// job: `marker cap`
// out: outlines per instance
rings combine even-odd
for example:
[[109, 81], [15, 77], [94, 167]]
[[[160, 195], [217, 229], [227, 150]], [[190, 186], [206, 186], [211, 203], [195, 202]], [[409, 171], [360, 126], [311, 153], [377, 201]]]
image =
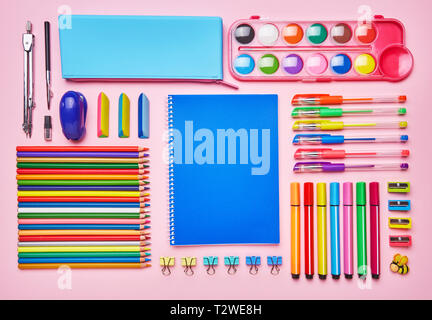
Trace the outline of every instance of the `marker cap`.
[[370, 204], [373, 205], [379, 205], [379, 183], [377, 182], [371, 182], [369, 185]]
[[350, 182], [346, 182], [344, 183], [343, 184], [343, 204], [346, 205], [353, 205], [353, 184]]
[[330, 205], [334, 205], [338, 206], [340, 203], [340, 184], [336, 182], [332, 182], [331, 184], [330, 182]]
[[325, 206], [326, 204], [327, 197], [326, 196], [326, 183], [317, 183], [317, 205]]
[[366, 183], [364, 182], [357, 182], [356, 185], [356, 204], [359, 205], [366, 205]]
[[314, 202], [313, 199], [313, 183], [311, 182], [307, 182], [305, 183], [304, 184], [304, 205], [307, 205], [312, 206]]
[[291, 200], [291, 205], [297, 206], [300, 205], [300, 185], [298, 182], [294, 182], [290, 184]]

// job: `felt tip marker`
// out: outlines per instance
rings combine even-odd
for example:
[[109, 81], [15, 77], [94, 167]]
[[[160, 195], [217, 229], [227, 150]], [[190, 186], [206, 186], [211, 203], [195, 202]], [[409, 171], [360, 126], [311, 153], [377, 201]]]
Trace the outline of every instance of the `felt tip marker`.
[[344, 270], [344, 274], [346, 279], [352, 279], [354, 271], [353, 270], [353, 266], [354, 262], [353, 257], [353, 184], [350, 182], [344, 182], [343, 185], [343, 232]]
[[327, 275], [327, 227], [326, 204], [327, 206], [326, 183], [317, 183], [317, 230], [318, 264], [318, 275], [321, 280], [325, 280]]
[[366, 182], [356, 182], [356, 199], [357, 233], [357, 269], [359, 277], [365, 277], [367, 274], [367, 242], [366, 219]]
[[339, 222], [340, 216], [339, 210], [340, 200], [340, 185], [336, 182], [331, 182], [330, 185], [330, 230], [331, 252], [331, 273], [333, 279], [339, 279], [341, 274], [340, 251], [340, 226]]
[[306, 279], [312, 279], [314, 274], [314, 232], [313, 205], [314, 203], [313, 198], [314, 194], [313, 189], [313, 182], [305, 182], [304, 185], [304, 214], [305, 246], [305, 273]]
[[371, 273], [373, 279], [379, 279], [380, 273], [380, 218], [379, 195], [379, 182], [372, 182], [369, 184], [370, 214], [370, 236], [371, 242], [370, 246], [371, 254]]
[[296, 182], [290, 184], [291, 198], [291, 274], [293, 279], [298, 279], [300, 276], [300, 184]]

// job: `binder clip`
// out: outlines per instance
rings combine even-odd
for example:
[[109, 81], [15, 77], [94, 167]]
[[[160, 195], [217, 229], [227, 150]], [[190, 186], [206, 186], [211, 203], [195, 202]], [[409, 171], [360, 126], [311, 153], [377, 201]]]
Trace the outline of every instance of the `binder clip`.
[[399, 218], [389, 217], [388, 220], [389, 227], [392, 229], [411, 229], [411, 218]]
[[194, 266], [196, 266], [196, 257], [182, 257], [181, 260], [181, 264], [184, 268], [184, 271], [186, 275], [191, 276], [195, 273], [194, 272], [192, 268]]
[[162, 274], [166, 276], [170, 275], [171, 273], [170, 267], [173, 267], [175, 262], [175, 257], [160, 257], [160, 264], [162, 267]]
[[237, 270], [236, 266], [240, 265], [239, 264], [239, 256], [225, 256], [224, 258], [224, 262], [225, 266], [229, 266], [227, 272], [227, 273], [231, 275], [235, 274]]
[[253, 275], [255, 275], [257, 274], [259, 269], [258, 268], [261, 264], [261, 257], [257, 256], [247, 256], [246, 259], [246, 265], [249, 266], [250, 266], [249, 273]]
[[280, 256], [268, 256], [267, 259], [267, 264], [272, 267], [271, 268], [270, 273], [274, 275], [278, 275], [280, 271], [280, 265], [282, 265], [282, 257]]
[[203, 258], [203, 262], [204, 266], [207, 266], [207, 274], [211, 275], [215, 274], [216, 269], [215, 268], [218, 264], [218, 257], [216, 256], [206, 256], [204, 257]]

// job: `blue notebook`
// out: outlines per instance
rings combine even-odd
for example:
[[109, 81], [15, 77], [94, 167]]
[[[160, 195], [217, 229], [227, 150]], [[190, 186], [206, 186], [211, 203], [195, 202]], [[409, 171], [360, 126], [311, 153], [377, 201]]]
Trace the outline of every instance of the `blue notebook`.
[[168, 100], [168, 109], [170, 170], [170, 245], [250, 244], [279, 244], [279, 193], [278, 170], [278, 95], [171, 95]]
[[153, 16], [95, 15], [60, 15], [59, 20], [59, 29], [62, 75], [64, 78], [73, 80], [114, 79], [181, 80], [219, 81], [223, 79], [223, 26], [221, 17]]

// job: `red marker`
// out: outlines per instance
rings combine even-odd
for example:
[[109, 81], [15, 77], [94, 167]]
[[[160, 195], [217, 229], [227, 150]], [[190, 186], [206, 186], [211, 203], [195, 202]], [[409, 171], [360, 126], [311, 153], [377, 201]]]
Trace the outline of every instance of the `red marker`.
[[304, 210], [305, 232], [305, 274], [307, 279], [312, 279], [314, 274], [314, 239], [313, 216], [313, 183], [307, 181], [304, 185]]
[[370, 248], [371, 256], [371, 270], [372, 278], [379, 279], [380, 273], [380, 224], [379, 217], [380, 219], [379, 208], [379, 182], [371, 182], [369, 185], [370, 212], [370, 224], [371, 250]]

